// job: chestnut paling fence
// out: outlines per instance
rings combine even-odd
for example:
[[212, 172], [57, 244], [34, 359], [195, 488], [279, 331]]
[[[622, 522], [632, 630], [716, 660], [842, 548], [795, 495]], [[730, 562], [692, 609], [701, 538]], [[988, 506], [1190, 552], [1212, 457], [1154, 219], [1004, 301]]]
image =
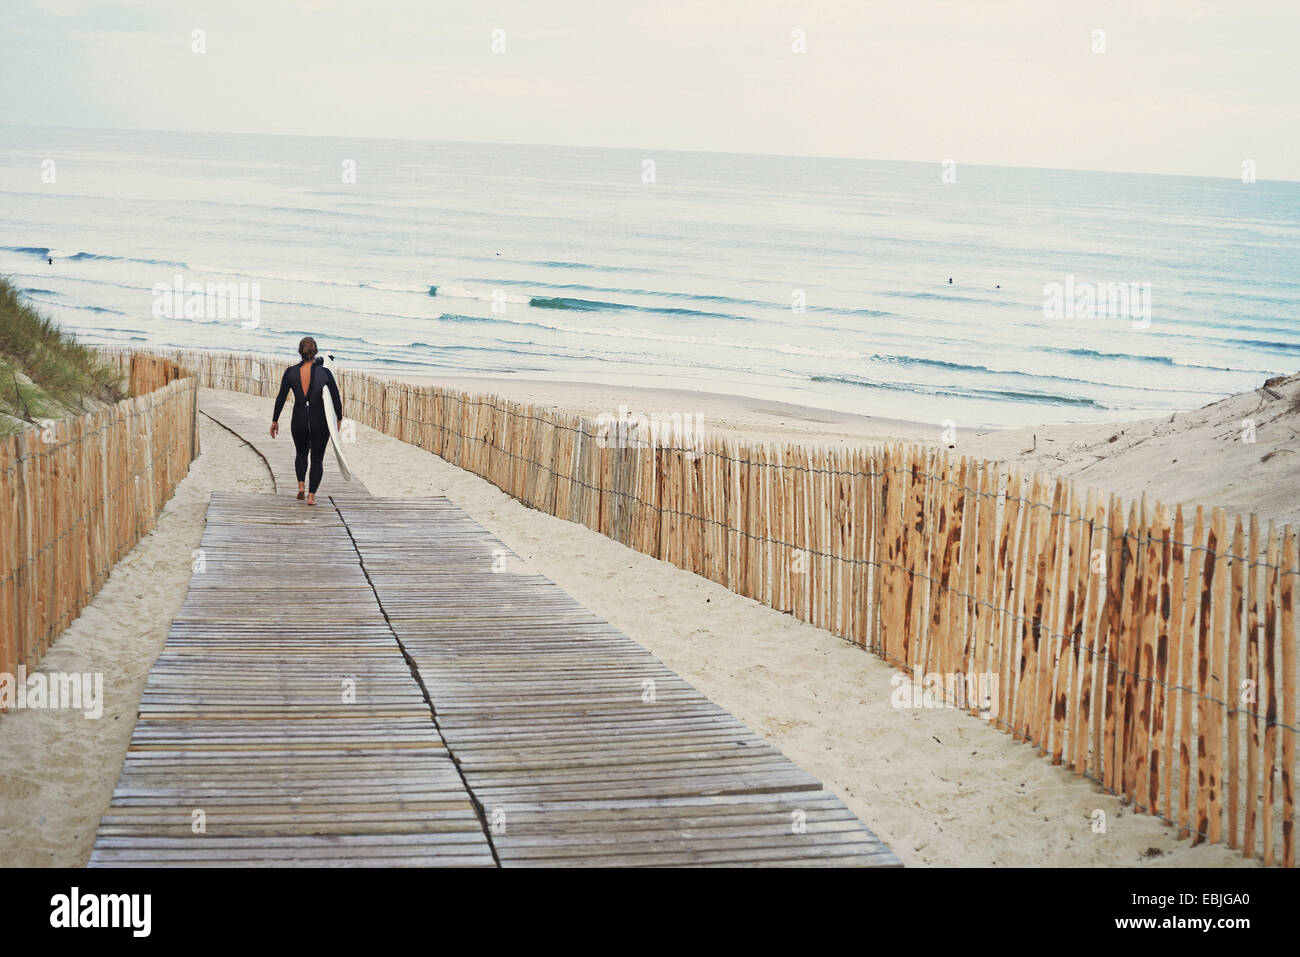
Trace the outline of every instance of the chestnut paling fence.
[[[978, 681], [936, 680], [937, 692], [1130, 802], [1134, 810], [1163, 817], [1194, 842], [1222, 842], [1268, 864], [1294, 865], [1297, 547], [1295, 530], [1200, 507], [1190, 510], [1081, 490], [1066, 480], [902, 443], [869, 449], [754, 444], [716, 436], [688, 444], [647, 441], [610, 442], [616, 436], [595, 420], [488, 396], [399, 383], [345, 370], [339, 377], [347, 416], [474, 472], [531, 507], [577, 523], [848, 639], [915, 676], [989, 676]], [[179, 351], [166, 354], [208, 386], [271, 397], [286, 363], [271, 357]]]
[[115, 356], [130, 384], [129, 397], [112, 406], [79, 417], [49, 422], [0, 439], [0, 674], [15, 679], [19, 668], [36, 669], [48, 648], [101, 587], [115, 563], [155, 526], [156, 517], [199, 452], [197, 425], [198, 386], [193, 378], [182, 378], [174, 361], [122, 353]]

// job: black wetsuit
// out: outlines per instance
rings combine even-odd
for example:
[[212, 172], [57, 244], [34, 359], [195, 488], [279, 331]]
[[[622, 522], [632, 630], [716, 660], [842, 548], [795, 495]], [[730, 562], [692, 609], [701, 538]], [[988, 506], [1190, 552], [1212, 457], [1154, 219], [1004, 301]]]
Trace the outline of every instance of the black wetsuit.
[[332, 373], [324, 366], [322, 358], [317, 358], [311, 368], [309, 389], [304, 397], [301, 379], [301, 363], [290, 366], [283, 375], [273, 414], [273, 423], [277, 421], [291, 389], [295, 398], [291, 422], [291, 434], [296, 447], [295, 471], [300, 482], [307, 478], [309, 454], [310, 458], [310, 478], [308, 489], [313, 494], [318, 488], [323, 474], [323, 457], [330, 438], [325, 414], [323, 391], [325, 384], [331, 386], [331, 395], [337, 419], [341, 421], [343, 417], [340, 393]]

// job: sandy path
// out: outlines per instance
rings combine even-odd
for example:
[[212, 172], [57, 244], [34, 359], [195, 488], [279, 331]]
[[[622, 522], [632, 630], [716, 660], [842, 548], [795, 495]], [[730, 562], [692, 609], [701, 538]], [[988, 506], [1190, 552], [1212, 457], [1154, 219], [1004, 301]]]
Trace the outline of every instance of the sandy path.
[[104, 712], [98, 720], [88, 720], [80, 710], [14, 710], [0, 717], [0, 866], [83, 866], [89, 858], [99, 820], [106, 810], [124, 760], [148, 671], [165, 643], [168, 626], [182, 604], [191, 572], [192, 553], [202, 539], [209, 492], [215, 490], [271, 491], [265, 464], [240, 440], [201, 416], [201, 454], [160, 515], [157, 526], [118, 563], [102, 589], [56, 642], [40, 666], [44, 672], [103, 672]]
[[[1251, 865], [1222, 845], [1193, 847], [1175, 839], [1173, 829], [1150, 817], [1130, 814], [1117, 798], [1036, 756], [1036, 751], [962, 713], [895, 709], [890, 702], [892, 670], [877, 658], [825, 632], [735, 594], [721, 586], [634, 551], [584, 527], [526, 508], [483, 480], [424, 451], [360, 425], [347, 457], [375, 496], [446, 495], [504, 541], [538, 571], [653, 652], [671, 668], [752, 727], [837, 794], [910, 865], [1124, 866], [1142, 864]], [[269, 420], [270, 400], [223, 392], [237, 406]], [[327, 462], [323, 494], [342, 485], [332, 462]], [[1091, 816], [1098, 808], [1106, 813], [1106, 833], [1093, 833]]]

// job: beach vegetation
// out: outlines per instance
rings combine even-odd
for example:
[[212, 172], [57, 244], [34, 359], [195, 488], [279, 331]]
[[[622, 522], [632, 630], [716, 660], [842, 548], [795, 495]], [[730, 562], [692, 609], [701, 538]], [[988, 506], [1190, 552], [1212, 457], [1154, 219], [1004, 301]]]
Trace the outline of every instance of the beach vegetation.
[[77, 341], [76, 337], [25, 300], [19, 288], [6, 278], [0, 276], [0, 435], [50, 420], [77, 415], [125, 397], [126, 388], [123, 375], [93, 349]]

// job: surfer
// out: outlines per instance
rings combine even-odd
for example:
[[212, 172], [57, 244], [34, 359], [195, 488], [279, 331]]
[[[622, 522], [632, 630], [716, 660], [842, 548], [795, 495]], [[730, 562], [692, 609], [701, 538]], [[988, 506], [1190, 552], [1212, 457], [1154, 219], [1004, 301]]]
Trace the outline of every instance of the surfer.
[[[330, 386], [332, 402], [339, 425], [344, 421], [338, 387], [332, 374], [317, 355], [317, 345], [313, 337], [304, 337], [299, 344], [300, 363], [288, 367], [283, 376], [279, 392], [275, 402], [270, 432], [272, 439], [278, 436], [278, 419], [289, 392], [293, 392], [295, 399], [291, 422], [291, 433], [296, 449], [295, 468], [298, 481], [298, 499], [306, 498], [307, 505], [316, 505], [315, 496], [323, 474], [323, 457], [330, 438], [325, 412], [323, 391], [326, 385]], [[309, 479], [309, 484], [304, 491], [304, 479]]]

